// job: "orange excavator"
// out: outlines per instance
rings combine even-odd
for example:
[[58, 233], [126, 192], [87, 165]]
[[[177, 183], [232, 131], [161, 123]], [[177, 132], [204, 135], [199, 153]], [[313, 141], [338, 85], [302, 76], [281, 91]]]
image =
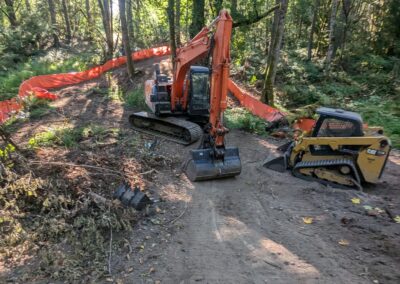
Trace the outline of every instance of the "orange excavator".
[[[166, 138], [182, 144], [188, 145], [202, 138], [199, 148], [191, 151], [185, 170], [186, 174], [190, 180], [195, 181], [235, 176], [241, 173], [241, 165], [238, 147], [225, 147], [225, 135], [229, 130], [223, 126], [223, 113], [227, 106], [228, 81], [230, 68], [230, 42], [232, 27], [232, 18], [226, 10], [222, 10], [219, 15], [208, 27], [204, 27], [197, 35], [182, 47], [178, 49], [175, 60], [172, 80], [162, 73], [157, 65], [154, 79], [145, 82], [145, 95], [146, 103], [153, 113], [143, 112], [134, 113], [129, 118], [132, 126], [137, 130]], [[200, 61], [210, 62], [209, 66], [194, 66]], [[197, 122], [205, 121], [202, 129]]]

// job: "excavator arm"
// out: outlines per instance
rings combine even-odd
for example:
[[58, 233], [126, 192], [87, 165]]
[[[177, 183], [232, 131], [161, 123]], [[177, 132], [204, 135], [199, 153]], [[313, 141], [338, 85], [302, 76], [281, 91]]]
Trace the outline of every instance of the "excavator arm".
[[212, 59], [211, 68], [209, 124], [204, 129], [205, 132], [199, 149], [191, 151], [191, 157], [188, 162], [186, 169], [187, 176], [192, 180], [202, 180], [234, 176], [240, 174], [241, 170], [241, 165], [238, 147], [225, 147], [225, 135], [228, 130], [223, 124], [223, 113], [227, 106], [227, 98], [230, 58], [230, 42], [232, 27], [232, 18], [226, 10], [222, 10], [219, 15], [212, 23], [209, 27], [204, 28], [190, 41], [184, 46], [178, 50], [175, 62], [174, 77], [171, 96], [171, 105], [172, 111], [178, 107], [187, 107], [188, 95], [183, 92], [183, 87], [186, 74], [191, 65], [196, 61], [202, 59], [211, 53]]
[[177, 51], [174, 67], [174, 72], [171, 96], [171, 107], [172, 111], [179, 109], [186, 109], [188, 100], [188, 95], [184, 93], [183, 88], [186, 75], [191, 65], [195, 62], [205, 58], [211, 53], [212, 57], [211, 72], [210, 106], [209, 129], [209, 133], [214, 139], [216, 147], [224, 147], [224, 135], [227, 129], [222, 126], [222, 116], [227, 104], [226, 99], [229, 74], [230, 54], [230, 42], [232, 27], [232, 18], [226, 10], [222, 10], [217, 18], [208, 27], [204, 27], [197, 35], [184, 46]]

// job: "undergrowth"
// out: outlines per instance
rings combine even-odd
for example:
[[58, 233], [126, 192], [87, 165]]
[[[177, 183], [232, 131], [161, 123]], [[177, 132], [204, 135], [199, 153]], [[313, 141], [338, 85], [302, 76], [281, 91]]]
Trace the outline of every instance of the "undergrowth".
[[61, 73], [81, 71], [87, 69], [91, 65], [99, 64], [99, 56], [88, 52], [71, 52], [67, 50], [59, 49], [54, 49], [49, 51], [44, 55], [33, 57], [24, 62], [20, 62], [5, 70], [0, 68], [0, 101], [14, 97], [17, 95], [20, 84], [25, 80], [37, 75]]
[[[114, 243], [123, 242], [115, 234], [119, 232], [129, 233], [136, 218], [136, 214], [132, 208], [115, 207], [96, 202], [86, 193], [77, 191], [70, 187], [66, 181], [61, 178], [47, 176], [40, 177], [23, 166], [24, 170], [19, 169], [17, 174], [12, 168], [8, 168], [0, 183], [1, 188], [0, 195], [0, 232], [2, 236], [0, 240], [0, 259], [7, 266], [15, 267], [15, 263], [25, 254], [35, 255], [35, 268], [28, 274], [20, 276], [19, 281], [25, 282], [40, 277], [49, 277], [55, 280], [61, 280], [69, 283], [78, 281], [91, 270], [90, 279], [93, 281], [108, 274], [107, 264], [107, 255], [109, 248], [109, 242], [110, 230], [114, 230]], [[29, 259], [24, 265], [29, 265]]]
[[117, 136], [119, 131], [116, 129], [107, 129], [99, 125], [90, 124], [80, 127], [60, 127], [48, 130], [37, 134], [28, 140], [29, 147], [33, 148], [55, 146], [64, 146], [68, 148], [74, 147], [78, 146], [79, 142], [90, 137], [95, 138], [95, 140], [102, 140], [106, 135], [110, 135]]
[[244, 108], [238, 108], [227, 109], [224, 113], [225, 123], [228, 128], [233, 129], [239, 129], [254, 133], [259, 134], [265, 133], [266, 124], [264, 120], [251, 114], [249, 111]]

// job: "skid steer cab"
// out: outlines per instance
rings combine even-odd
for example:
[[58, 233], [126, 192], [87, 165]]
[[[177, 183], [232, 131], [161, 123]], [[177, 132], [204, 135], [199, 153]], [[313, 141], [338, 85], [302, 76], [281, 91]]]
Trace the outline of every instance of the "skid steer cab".
[[380, 128], [373, 128], [363, 127], [363, 122], [361, 116], [356, 113], [339, 109], [325, 108], [319, 108], [317, 111], [319, 118], [316, 122], [310, 137], [303, 137], [297, 141], [291, 142], [279, 148], [285, 152], [283, 156], [265, 163], [264, 166], [270, 169], [282, 172], [287, 169], [291, 170], [294, 176], [311, 181], [315, 181], [335, 187], [346, 188], [356, 188], [362, 190], [362, 183], [376, 183], [382, 174], [391, 149], [391, 143], [389, 139], [383, 135], [383, 130]]

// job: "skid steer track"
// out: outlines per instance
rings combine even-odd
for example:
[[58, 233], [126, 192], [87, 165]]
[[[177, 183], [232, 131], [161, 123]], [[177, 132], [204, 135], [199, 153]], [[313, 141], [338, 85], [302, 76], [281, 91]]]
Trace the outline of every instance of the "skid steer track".
[[157, 117], [156, 115], [146, 112], [138, 112], [130, 115], [129, 120], [132, 127], [137, 130], [145, 133], [168, 139], [168, 140], [176, 142], [180, 144], [187, 145], [191, 144], [199, 140], [203, 132], [201, 128], [198, 124], [185, 120], [174, 117]]
[[[354, 164], [351, 160], [345, 159], [339, 159], [335, 160], [331, 160], [309, 161], [305, 161], [297, 163], [292, 170], [293, 175], [299, 178], [310, 181], [315, 181], [325, 185], [328, 185], [337, 188], [348, 189], [352, 189], [356, 188], [362, 191], [361, 182], [359, 175]], [[342, 184], [336, 183], [330, 180], [326, 180], [318, 178], [313, 176], [303, 175], [300, 171], [300, 169], [305, 168], [325, 168], [327, 169], [339, 167], [340, 166], [347, 166], [351, 169], [353, 176], [353, 186], [347, 186]]]

